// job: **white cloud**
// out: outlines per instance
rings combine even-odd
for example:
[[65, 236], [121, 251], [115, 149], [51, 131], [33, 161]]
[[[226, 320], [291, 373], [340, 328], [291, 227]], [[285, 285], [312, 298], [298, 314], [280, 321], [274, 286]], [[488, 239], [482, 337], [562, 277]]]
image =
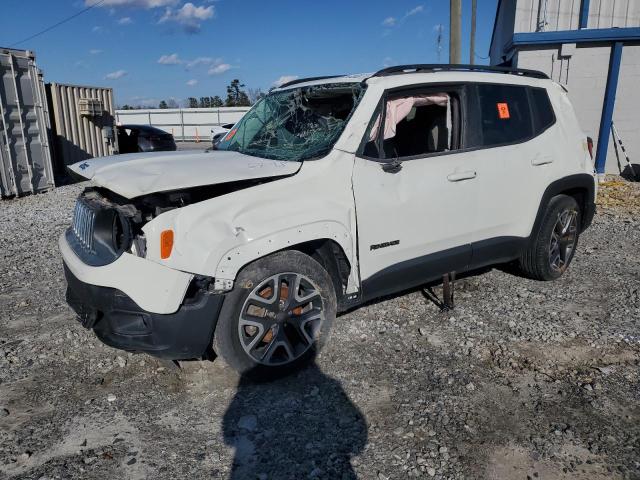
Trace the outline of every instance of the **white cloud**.
[[414, 8], [406, 13], [405, 17], [409, 17], [415, 15], [424, 11], [424, 5], [419, 5]]
[[219, 63], [219, 64], [212, 66], [208, 71], [208, 75], [218, 75], [226, 72], [232, 68], [233, 67], [229, 64], [223, 63]]
[[97, 33], [101, 32], [103, 31], [103, 27], [99, 26], [96, 26], [92, 27], [92, 32]]
[[97, 55], [102, 53], [104, 51], [100, 49], [90, 49], [89, 52], [90, 55]]
[[218, 59], [210, 57], [197, 57], [196, 59], [189, 61], [186, 62], [186, 66], [188, 69], [196, 67], [202, 65], [210, 65], [214, 63], [220, 63], [223, 61], [220, 59]]
[[381, 24], [385, 27], [390, 28], [400, 25], [406, 20], [410, 17], [416, 15], [425, 11], [424, 5], [419, 5], [408, 11], [398, 20], [396, 17], [390, 16], [384, 19]]
[[391, 27], [395, 26], [397, 21], [395, 17], [388, 17], [383, 20], [382, 25], [386, 27]]
[[284, 75], [279, 78], [275, 81], [273, 82], [272, 86], [277, 88], [278, 87], [291, 81], [296, 80], [300, 77], [293, 75]]
[[187, 86], [194, 86], [198, 84], [198, 80], [194, 79], [190, 79], [192, 80], [188, 80], [186, 83]]
[[129, 25], [133, 23], [133, 20], [130, 18], [132, 17], [123, 17], [119, 19], [117, 23], [120, 25]]
[[183, 63], [183, 62], [179, 57], [177, 53], [172, 53], [174, 54], [167, 55], [163, 55], [158, 59], [157, 63], [165, 65], [177, 65]]
[[122, 78], [122, 77], [126, 76], [128, 72], [124, 70], [117, 70], [106, 75], [105, 78], [113, 80]]
[[202, 22], [211, 19], [215, 16], [215, 10], [213, 5], [207, 6], [196, 6], [192, 3], [188, 2], [178, 9], [174, 9], [170, 7], [166, 8], [165, 13], [158, 23], [174, 22], [181, 26], [187, 33], [196, 33], [200, 31]]
[[[162, 7], [173, 6], [177, 4], [179, 0], [105, 0], [97, 6], [104, 7], [132, 7], [149, 9]], [[95, 0], [85, 0], [85, 5], [90, 6], [96, 3]]]

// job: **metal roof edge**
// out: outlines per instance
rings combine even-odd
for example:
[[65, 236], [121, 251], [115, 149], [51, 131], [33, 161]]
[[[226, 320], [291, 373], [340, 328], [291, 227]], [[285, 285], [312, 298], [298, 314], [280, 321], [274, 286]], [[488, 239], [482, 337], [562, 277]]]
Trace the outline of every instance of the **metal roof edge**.
[[511, 42], [506, 46], [505, 51], [508, 51], [517, 46], [542, 45], [546, 44], [602, 42], [629, 41], [640, 41], [640, 27], [626, 27], [624, 28], [586, 29], [537, 32], [515, 33]]

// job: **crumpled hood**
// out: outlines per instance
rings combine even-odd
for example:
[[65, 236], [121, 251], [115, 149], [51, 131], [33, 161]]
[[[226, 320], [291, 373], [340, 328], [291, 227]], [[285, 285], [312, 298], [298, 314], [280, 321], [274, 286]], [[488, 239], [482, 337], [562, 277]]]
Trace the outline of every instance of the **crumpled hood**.
[[68, 167], [74, 173], [116, 193], [127, 198], [133, 198], [152, 193], [202, 186], [278, 176], [292, 175], [299, 170], [301, 163], [258, 158], [231, 151], [212, 151], [208, 152], [196, 151], [140, 153], [117, 155], [84, 160]]

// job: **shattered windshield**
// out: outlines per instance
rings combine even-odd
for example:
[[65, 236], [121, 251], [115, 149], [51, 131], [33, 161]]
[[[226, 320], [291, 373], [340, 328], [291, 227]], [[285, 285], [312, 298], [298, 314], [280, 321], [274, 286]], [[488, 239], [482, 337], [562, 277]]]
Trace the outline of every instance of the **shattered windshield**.
[[261, 100], [246, 114], [218, 145], [218, 149], [236, 151], [245, 154], [265, 158], [290, 161], [299, 161], [322, 156], [328, 153], [344, 129], [348, 119], [360, 100], [364, 89], [360, 83], [343, 83], [303, 87], [272, 93]]

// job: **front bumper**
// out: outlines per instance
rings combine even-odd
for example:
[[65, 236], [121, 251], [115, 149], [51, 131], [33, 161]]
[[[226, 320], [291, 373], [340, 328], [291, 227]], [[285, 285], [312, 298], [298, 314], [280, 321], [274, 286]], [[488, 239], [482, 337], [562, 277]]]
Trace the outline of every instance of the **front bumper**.
[[59, 247], [64, 263], [74, 276], [85, 283], [105, 287], [116, 288], [123, 292], [142, 308], [147, 311], [162, 314], [168, 314], [176, 312], [182, 303], [186, 292], [193, 278], [192, 274], [169, 268], [146, 259], [125, 252], [115, 261], [103, 266], [91, 266], [84, 263], [72, 249], [63, 233], [59, 239]]
[[203, 291], [196, 291], [192, 296], [188, 295], [175, 313], [167, 314], [159, 314], [146, 311], [136, 304], [129, 296], [114, 288], [98, 286], [83, 282], [75, 276], [65, 263], [64, 268], [67, 284], [67, 302], [77, 314], [81, 323], [87, 328], [93, 329], [98, 338], [104, 343], [112, 347], [132, 352], [144, 352], [159, 357], [173, 360], [199, 358], [205, 354], [210, 345], [219, 313], [225, 296], [213, 294]]

